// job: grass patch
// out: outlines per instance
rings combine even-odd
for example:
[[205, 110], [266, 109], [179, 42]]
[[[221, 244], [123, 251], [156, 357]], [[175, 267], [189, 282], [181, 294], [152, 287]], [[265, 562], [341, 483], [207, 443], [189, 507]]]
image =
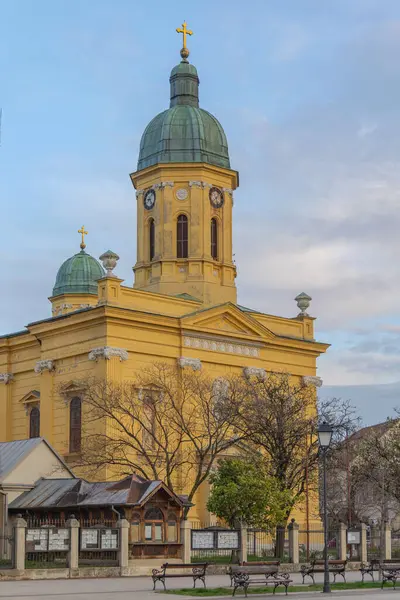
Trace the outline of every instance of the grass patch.
[[63, 569], [67, 568], [66, 563], [52, 562], [29, 561], [28, 561], [26, 561], [25, 564], [25, 568], [28, 569]]
[[[202, 588], [185, 588], [173, 590], [167, 590], [163, 593], [187, 596], [197, 596], [201, 597], [214, 596], [232, 596], [232, 592], [233, 588], [224, 587], [206, 589]], [[354, 582], [344, 583], [331, 584], [331, 590], [338, 590], [365, 589], [372, 588], [380, 588], [381, 582]], [[288, 589], [289, 592], [307, 592], [322, 591], [324, 585], [320, 584], [305, 585], [291, 586]], [[273, 585], [262, 587], [248, 587], [248, 594], [258, 594], [273, 593]], [[236, 596], [245, 595], [242, 589], [236, 591]], [[276, 593], [285, 591], [284, 587], [281, 586], [276, 589]], [[391, 587], [390, 584], [384, 587]]]

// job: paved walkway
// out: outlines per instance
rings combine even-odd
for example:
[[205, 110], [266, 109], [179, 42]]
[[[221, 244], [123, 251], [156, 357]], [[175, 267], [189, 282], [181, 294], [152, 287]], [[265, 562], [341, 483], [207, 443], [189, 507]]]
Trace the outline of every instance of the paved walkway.
[[[15, 600], [40, 599], [49, 600], [53, 598], [57, 600], [184, 600], [183, 596], [166, 595], [155, 593], [150, 590], [152, 586], [150, 577], [136, 577], [130, 578], [71, 580], [61, 580], [0, 582], [0, 600]], [[372, 591], [362, 590], [358, 591], [336, 592], [333, 595], [335, 599], [346, 599], [351, 598], [371, 600], [400, 599], [400, 590], [394, 592], [388, 588], [382, 591]], [[208, 581], [208, 587], [226, 586], [228, 582], [227, 576], [209, 576]], [[296, 593], [289, 596], [296, 600], [305, 600], [309, 598], [321, 598], [320, 593]], [[185, 587], [184, 581], [172, 579], [168, 583], [169, 589]], [[273, 597], [269, 594], [263, 597], [269, 600]], [[276, 598], [284, 599], [284, 595], [278, 594]], [[238, 594], [238, 599], [242, 600], [243, 594]], [[356, 574], [348, 574], [357, 579]], [[187, 586], [191, 587], [189, 579]]]

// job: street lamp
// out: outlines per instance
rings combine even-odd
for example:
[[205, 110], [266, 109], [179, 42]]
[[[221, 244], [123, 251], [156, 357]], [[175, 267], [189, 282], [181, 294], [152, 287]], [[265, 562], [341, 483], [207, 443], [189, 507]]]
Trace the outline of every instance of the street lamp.
[[319, 446], [322, 452], [323, 460], [323, 498], [324, 520], [324, 578], [323, 593], [329, 593], [331, 592], [329, 576], [328, 553], [328, 523], [327, 500], [327, 490], [326, 467], [326, 454], [331, 442], [333, 432], [333, 428], [329, 424], [324, 421], [318, 428], [318, 438]]

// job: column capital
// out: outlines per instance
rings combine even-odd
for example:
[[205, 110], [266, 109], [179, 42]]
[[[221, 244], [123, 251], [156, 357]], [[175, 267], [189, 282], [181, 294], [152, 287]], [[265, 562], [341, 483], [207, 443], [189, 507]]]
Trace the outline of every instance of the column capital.
[[35, 373], [40, 373], [40, 374], [47, 370], [48, 371], [50, 372], [55, 370], [55, 361], [52, 359], [45, 359], [37, 361], [37, 362], [34, 368]]
[[306, 387], [314, 386], [318, 388], [322, 386], [323, 382], [323, 381], [320, 377], [316, 376], [303, 376], [302, 379], [302, 384]]
[[180, 357], [179, 359], [178, 357], [178, 365], [182, 368], [188, 367], [193, 369], [194, 371], [201, 370], [202, 366], [201, 361], [200, 359], [184, 357]]
[[243, 375], [244, 375], [246, 379], [250, 379], [252, 376], [256, 377], [261, 380], [265, 380], [266, 376], [266, 370], [262, 368], [254, 367], [244, 367], [243, 370]]
[[99, 358], [103, 358], [109, 360], [114, 357], [119, 358], [121, 362], [127, 360], [129, 356], [127, 350], [121, 348], [105, 346], [103, 347], [98, 347], [91, 350], [88, 355], [88, 360], [98, 361]]
[[13, 373], [0, 373], [0, 382], [7, 384], [11, 383], [14, 379], [14, 377]]

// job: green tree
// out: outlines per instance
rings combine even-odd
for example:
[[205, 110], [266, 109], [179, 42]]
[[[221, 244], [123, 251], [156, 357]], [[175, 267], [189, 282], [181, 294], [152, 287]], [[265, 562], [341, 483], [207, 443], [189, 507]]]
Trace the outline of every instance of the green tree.
[[219, 462], [218, 470], [209, 477], [212, 487], [207, 506], [208, 510], [234, 528], [243, 525], [249, 527], [257, 527], [271, 529], [284, 520], [285, 516], [292, 501], [289, 491], [282, 491], [277, 480], [269, 475], [261, 462], [250, 462], [239, 459], [225, 459]]

